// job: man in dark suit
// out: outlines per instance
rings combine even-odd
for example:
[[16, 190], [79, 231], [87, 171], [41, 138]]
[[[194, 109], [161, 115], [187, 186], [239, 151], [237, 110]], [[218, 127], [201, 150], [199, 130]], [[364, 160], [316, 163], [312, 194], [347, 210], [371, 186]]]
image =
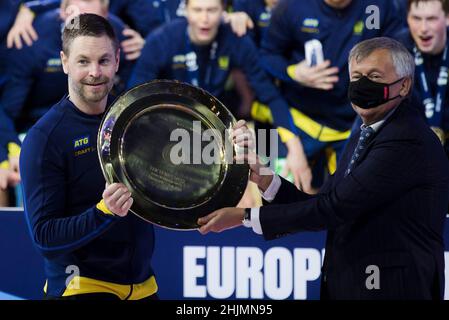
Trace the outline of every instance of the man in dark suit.
[[[328, 230], [322, 277], [321, 298], [326, 299], [441, 299], [444, 291], [444, 255], [443, 232], [445, 216], [448, 203], [449, 178], [448, 163], [440, 143], [418, 112], [406, 103], [413, 83], [414, 65], [413, 58], [403, 46], [393, 39], [385, 38], [375, 38], [360, 43], [353, 48], [349, 57], [350, 73], [349, 97], [355, 110], [363, 120], [363, 124], [349, 140], [336, 173], [325, 185], [319, 195], [312, 196], [302, 192], [286, 181], [273, 174], [261, 174], [262, 167], [253, 152], [236, 157], [249, 160], [251, 168], [251, 178], [259, 187], [269, 205], [259, 208], [248, 209], [228, 208], [219, 210], [199, 220], [201, 233], [217, 232], [243, 224], [264, 236], [267, 240], [302, 231]], [[232, 135], [239, 146], [253, 146], [253, 138], [248, 138], [249, 132], [244, 123], [239, 121]]]

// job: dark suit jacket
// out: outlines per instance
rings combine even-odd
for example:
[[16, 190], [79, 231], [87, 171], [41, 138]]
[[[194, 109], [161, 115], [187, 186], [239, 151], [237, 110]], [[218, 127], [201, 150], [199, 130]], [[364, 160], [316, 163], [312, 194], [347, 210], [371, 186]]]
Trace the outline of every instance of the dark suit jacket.
[[[443, 233], [445, 217], [449, 200], [449, 163], [437, 138], [416, 110], [403, 102], [386, 121], [361, 155], [359, 163], [347, 177], [343, 176], [359, 138], [360, 129], [351, 137], [341, 158], [338, 170], [323, 187], [321, 193], [314, 196], [306, 195], [284, 180], [273, 203], [260, 209], [260, 219], [264, 237], [268, 239], [278, 238], [287, 234], [303, 231], [328, 230], [325, 259], [323, 266], [321, 295], [323, 299], [442, 299], [444, 287], [444, 248]], [[367, 289], [366, 282], [372, 283], [372, 271], [367, 272], [368, 266], [378, 266], [380, 273], [380, 289]]]

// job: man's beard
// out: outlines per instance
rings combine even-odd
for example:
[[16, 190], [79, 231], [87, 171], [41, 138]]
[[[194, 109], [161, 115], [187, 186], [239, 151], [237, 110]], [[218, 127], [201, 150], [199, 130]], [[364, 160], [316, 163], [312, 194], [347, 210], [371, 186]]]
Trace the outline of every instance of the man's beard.
[[[103, 100], [109, 93], [112, 88], [112, 81], [105, 77], [100, 78], [89, 81], [82, 81], [74, 85], [76, 91], [80, 98], [86, 102], [91, 103], [97, 103]], [[89, 85], [99, 84], [101, 83], [103, 84], [102, 89], [95, 92], [92, 92]]]

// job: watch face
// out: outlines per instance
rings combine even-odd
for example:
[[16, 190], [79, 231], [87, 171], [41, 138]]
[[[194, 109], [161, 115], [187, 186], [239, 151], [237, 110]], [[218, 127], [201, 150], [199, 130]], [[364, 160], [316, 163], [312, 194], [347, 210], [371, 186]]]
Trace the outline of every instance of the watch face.
[[249, 208], [245, 209], [244, 221], [245, 220], [250, 221], [251, 219], [251, 209], [247, 209]]
[[229, 133], [236, 120], [224, 105], [217, 99], [202, 89], [180, 82], [159, 80], [142, 85], [130, 90], [118, 98], [108, 110], [101, 125], [98, 136], [98, 152], [103, 172], [108, 183], [120, 182], [126, 185], [132, 193], [134, 201], [131, 211], [138, 216], [147, 221], [170, 229], [187, 230], [198, 228], [197, 219], [220, 208], [236, 206], [241, 198], [248, 182], [249, 168], [247, 164], [234, 164], [236, 148], [232, 141]]

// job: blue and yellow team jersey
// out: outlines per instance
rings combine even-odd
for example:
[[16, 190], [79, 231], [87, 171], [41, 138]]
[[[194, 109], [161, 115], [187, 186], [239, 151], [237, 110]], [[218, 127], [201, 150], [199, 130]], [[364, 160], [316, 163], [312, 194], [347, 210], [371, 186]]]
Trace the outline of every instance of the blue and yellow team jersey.
[[57, 297], [96, 292], [106, 292], [115, 294], [122, 299], [137, 299], [153, 295], [157, 290], [157, 286], [151, 266], [151, 259], [154, 246], [154, 231], [152, 225], [131, 214], [123, 218], [116, 217], [109, 212], [101, 199], [105, 184], [96, 150], [96, 141], [102, 115], [87, 115], [78, 110], [66, 96], [47, 112], [28, 133], [22, 148], [20, 163], [24, 194], [25, 213], [34, 244], [45, 258], [45, 271], [47, 279], [46, 292], [49, 296]]

